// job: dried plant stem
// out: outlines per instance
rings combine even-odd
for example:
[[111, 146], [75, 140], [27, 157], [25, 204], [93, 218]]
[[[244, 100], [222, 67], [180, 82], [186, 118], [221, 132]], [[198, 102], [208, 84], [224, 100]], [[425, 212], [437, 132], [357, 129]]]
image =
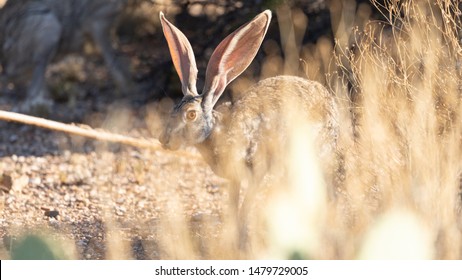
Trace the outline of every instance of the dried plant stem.
[[86, 125], [80, 124], [67, 124], [55, 121], [23, 114], [0, 110], [0, 120], [16, 122], [48, 129], [89, 138], [97, 140], [118, 143], [151, 150], [162, 151], [166, 153], [173, 153], [177, 155], [198, 159], [201, 156], [184, 151], [173, 151], [164, 150], [157, 139], [149, 139], [135, 138], [114, 133], [98, 129], [94, 129]]

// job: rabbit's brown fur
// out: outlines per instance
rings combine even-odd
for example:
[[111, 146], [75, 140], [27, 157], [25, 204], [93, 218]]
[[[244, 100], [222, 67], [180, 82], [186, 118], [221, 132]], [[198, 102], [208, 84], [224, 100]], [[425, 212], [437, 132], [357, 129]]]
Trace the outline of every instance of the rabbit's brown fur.
[[227, 85], [243, 71], [247, 68], [254, 57], [264, 37], [271, 18], [271, 12], [265, 11], [224, 39], [215, 50], [210, 59], [207, 68], [205, 84], [202, 94], [198, 94], [196, 87], [197, 69], [192, 47], [184, 35], [161, 14], [161, 20], [174, 64], [182, 82], [183, 98], [173, 109], [165, 125], [160, 141], [166, 148], [177, 149], [182, 146], [196, 146], [216, 174], [230, 180], [230, 210], [237, 213], [239, 202], [240, 183], [247, 182], [248, 188], [239, 214], [239, 237], [241, 246], [246, 246], [248, 212], [259, 187], [269, 182], [283, 182], [289, 168], [288, 159], [297, 147], [291, 147], [293, 138], [300, 137], [296, 130], [310, 130], [306, 139], [305, 145], [310, 145], [314, 142], [317, 155], [323, 165], [324, 174], [329, 181], [335, 166], [338, 134], [337, 109], [335, 98], [320, 83], [293, 76], [282, 76], [265, 79], [239, 95], [234, 102], [230, 102], [214, 107]]
[[[297, 123], [287, 124], [291, 121], [283, 110], [294, 110], [303, 114], [302, 118], [317, 129], [315, 137], [320, 157], [324, 160], [333, 156], [335, 152], [338, 135], [337, 110], [335, 99], [320, 83], [293, 76], [279, 76], [263, 80], [242, 94], [240, 98], [232, 104], [227, 102], [215, 109], [217, 117], [211, 134], [202, 142], [196, 145], [206, 161], [213, 169], [216, 174], [228, 179], [243, 178], [243, 172], [258, 182], [271, 168], [271, 162], [281, 163], [277, 158], [277, 153], [284, 157], [284, 152], [287, 147], [287, 139], [291, 133], [288, 129], [296, 128]], [[300, 122], [298, 118], [292, 122]]]

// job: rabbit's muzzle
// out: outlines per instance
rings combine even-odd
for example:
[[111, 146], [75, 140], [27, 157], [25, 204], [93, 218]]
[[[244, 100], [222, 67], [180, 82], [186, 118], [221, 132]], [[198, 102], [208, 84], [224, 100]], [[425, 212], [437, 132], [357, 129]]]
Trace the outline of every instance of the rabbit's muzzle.
[[173, 150], [178, 150], [180, 146], [180, 142], [174, 140], [170, 131], [168, 130], [166, 130], [160, 135], [159, 140], [162, 145], [162, 146], [164, 149]]
[[170, 149], [169, 146], [169, 138], [170, 138], [168, 134], [166, 133], [162, 133], [159, 138], [160, 143], [161, 143], [163, 148], [166, 149]]

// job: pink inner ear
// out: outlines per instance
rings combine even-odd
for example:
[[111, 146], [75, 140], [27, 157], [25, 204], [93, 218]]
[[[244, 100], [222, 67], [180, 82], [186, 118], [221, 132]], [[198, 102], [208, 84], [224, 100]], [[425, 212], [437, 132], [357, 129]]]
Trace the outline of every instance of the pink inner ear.
[[[181, 66], [180, 58], [179, 54], [180, 52], [177, 47], [177, 45], [181, 44], [179, 42], [173, 43], [173, 42], [177, 41], [178, 38], [173, 37], [171, 31], [167, 33], [164, 29], [164, 34], [168, 43], [169, 48], [173, 63], [176, 70], [182, 82], [184, 81], [185, 74]], [[167, 26], [166, 28], [171, 28]]]
[[[235, 79], [238, 76], [249, 66], [258, 51], [261, 44], [263, 38], [261, 34], [249, 32], [250, 33], [244, 33], [241, 38], [234, 38], [234, 40], [238, 40], [243, 43], [236, 43], [234, 49], [229, 49], [225, 54], [227, 55], [223, 57], [220, 67], [224, 70], [228, 69], [227, 70], [227, 79], [228, 83]], [[258, 29], [263, 27], [255, 27]], [[233, 41], [229, 42], [232, 43]]]
[[197, 67], [193, 51], [191, 46], [185, 35], [165, 18], [161, 12], [160, 16], [164, 34], [167, 41], [174, 66], [182, 83], [182, 90], [184, 95], [188, 94], [197, 95], [196, 83], [197, 79]]
[[245, 70], [250, 64], [256, 55], [266, 33], [271, 19], [271, 12], [268, 10], [260, 14], [247, 24], [241, 27], [225, 38], [217, 47], [211, 57], [207, 67], [206, 78], [204, 89], [204, 94], [209, 94], [213, 96], [206, 98], [208, 103], [207, 106], [213, 106], [224, 91], [225, 87]]

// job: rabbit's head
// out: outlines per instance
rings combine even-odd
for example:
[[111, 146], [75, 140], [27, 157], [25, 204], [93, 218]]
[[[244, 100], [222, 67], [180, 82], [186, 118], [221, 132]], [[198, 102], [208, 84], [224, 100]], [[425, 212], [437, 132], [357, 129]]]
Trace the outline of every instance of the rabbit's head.
[[211, 134], [214, 125], [213, 108], [228, 84], [243, 72], [250, 64], [254, 58], [260, 46], [267, 31], [271, 18], [271, 12], [267, 10], [258, 15], [250, 22], [242, 26], [224, 39], [214, 51], [207, 66], [205, 82], [202, 93], [198, 94], [196, 86], [198, 72], [194, 55], [191, 45], [183, 33], [165, 18], [161, 11], [160, 16], [164, 34], [167, 40], [173, 63], [181, 81], [184, 96], [180, 102], [176, 104], [171, 113], [159, 140], [165, 148], [176, 149], [184, 145], [194, 145], [202, 142]]

